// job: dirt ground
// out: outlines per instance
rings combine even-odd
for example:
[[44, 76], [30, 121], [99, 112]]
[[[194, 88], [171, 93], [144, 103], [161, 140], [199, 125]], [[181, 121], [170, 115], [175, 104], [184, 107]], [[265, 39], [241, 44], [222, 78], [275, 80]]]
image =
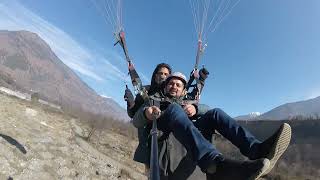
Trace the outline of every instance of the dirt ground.
[[103, 131], [98, 135], [94, 135], [90, 144], [81, 137], [86, 131], [86, 127], [76, 119], [74, 119], [62, 113], [37, 104], [11, 97], [0, 93], [0, 164], [0, 179], [41, 179], [111, 179], [148, 179], [143, 174], [143, 167], [139, 164], [132, 161], [132, 150], [136, 146], [137, 142], [111, 131]]

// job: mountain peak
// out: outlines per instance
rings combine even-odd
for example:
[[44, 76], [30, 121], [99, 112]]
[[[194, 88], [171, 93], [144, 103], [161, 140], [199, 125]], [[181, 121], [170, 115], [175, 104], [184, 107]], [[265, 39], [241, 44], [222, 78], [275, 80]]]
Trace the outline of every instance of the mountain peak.
[[252, 112], [248, 114], [250, 115], [248, 116], [255, 117], [260, 116], [262, 114], [259, 112]]
[[259, 116], [262, 114], [259, 112], [250, 112], [249, 114], [245, 115], [243, 115], [235, 117], [236, 120], [254, 120]]

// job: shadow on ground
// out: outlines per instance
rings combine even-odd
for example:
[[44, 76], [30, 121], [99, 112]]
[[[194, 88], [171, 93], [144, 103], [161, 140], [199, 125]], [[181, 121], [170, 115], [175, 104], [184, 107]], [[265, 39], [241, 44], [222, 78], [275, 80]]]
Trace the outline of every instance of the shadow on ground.
[[27, 152], [23, 145], [18, 142], [18, 141], [11, 137], [3, 134], [0, 134], [0, 138], [1, 137], [7, 141], [9, 143], [14, 146], [18, 149], [24, 154], [28, 153]]

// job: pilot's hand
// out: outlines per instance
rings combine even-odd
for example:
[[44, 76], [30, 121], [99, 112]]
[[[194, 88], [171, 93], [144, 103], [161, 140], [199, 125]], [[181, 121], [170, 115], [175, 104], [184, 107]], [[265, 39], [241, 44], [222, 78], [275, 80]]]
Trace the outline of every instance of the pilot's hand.
[[209, 72], [206, 68], [202, 67], [204, 68], [201, 68], [199, 72], [199, 77], [200, 75], [199, 79], [203, 81], [208, 77], [209, 73]]
[[126, 88], [124, 96], [124, 99], [127, 103], [127, 107], [131, 109], [134, 105], [135, 104], [134, 99], [134, 97], [130, 89]]

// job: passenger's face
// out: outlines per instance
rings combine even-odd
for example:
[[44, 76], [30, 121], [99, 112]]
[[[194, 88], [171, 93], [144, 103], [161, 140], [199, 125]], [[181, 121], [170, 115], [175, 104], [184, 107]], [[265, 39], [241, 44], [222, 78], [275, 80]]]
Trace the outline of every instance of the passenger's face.
[[178, 98], [185, 95], [185, 91], [184, 84], [181, 80], [176, 78], [172, 78], [167, 84], [165, 88], [166, 95], [167, 94], [171, 95], [170, 96]]
[[169, 70], [167, 68], [163, 67], [162, 68], [161, 67], [157, 73], [156, 72], [155, 79], [156, 83], [160, 84], [165, 81], [169, 74]]

